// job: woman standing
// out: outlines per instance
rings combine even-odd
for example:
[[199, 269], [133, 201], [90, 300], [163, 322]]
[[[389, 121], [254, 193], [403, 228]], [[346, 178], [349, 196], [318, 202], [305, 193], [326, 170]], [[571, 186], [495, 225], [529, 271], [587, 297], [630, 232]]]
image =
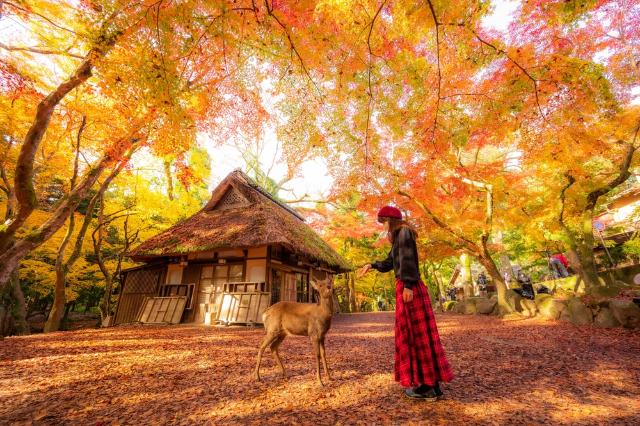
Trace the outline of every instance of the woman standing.
[[443, 395], [438, 382], [450, 382], [453, 378], [453, 373], [450, 367], [441, 344], [430, 300], [425, 284], [420, 279], [416, 241], [417, 234], [414, 228], [402, 219], [402, 213], [396, 207], [384, 206], [378, 213], [378, 222], [383, 223], [392, 247], [387, 258], [364, 266], [359, 272], [359, 277], [374, 269], [384, 273], [393, 269], [396, 277], [395, 350], [395, 367], [394, 372], [395, 380], [405, 387], [405, 395], [411, 398], [432, 401]]

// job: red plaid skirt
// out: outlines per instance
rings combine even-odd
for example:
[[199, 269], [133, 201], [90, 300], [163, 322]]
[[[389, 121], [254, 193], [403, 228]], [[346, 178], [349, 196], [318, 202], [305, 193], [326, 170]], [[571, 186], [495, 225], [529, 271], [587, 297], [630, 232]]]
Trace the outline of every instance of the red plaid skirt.
[[429, 296], [426, 287], [421, 280], [413, 289], [413, 299], [410, 303], [405, 304], [402, 297], [404, 287], [401, 280], [396, 280], [395, 342], [395, 380], [405, 387], [411, 387], [423, 384], [434, 386], [436, 382], [448, 382], [452, 380], [454, 375], [445, 355], [438, 333], [436, 323]]

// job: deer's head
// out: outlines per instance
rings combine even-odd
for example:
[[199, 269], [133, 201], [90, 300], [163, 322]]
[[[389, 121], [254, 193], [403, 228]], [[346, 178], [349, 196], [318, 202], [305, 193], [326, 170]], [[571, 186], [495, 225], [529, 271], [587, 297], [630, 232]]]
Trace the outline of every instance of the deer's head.
[[332, 297], [333, 287], [333, 277], [328, 277], [323, 280], [319, 280], [311, 279], [311, 284], [314, 289], [319, 293], [321, 298], [328, 299]]

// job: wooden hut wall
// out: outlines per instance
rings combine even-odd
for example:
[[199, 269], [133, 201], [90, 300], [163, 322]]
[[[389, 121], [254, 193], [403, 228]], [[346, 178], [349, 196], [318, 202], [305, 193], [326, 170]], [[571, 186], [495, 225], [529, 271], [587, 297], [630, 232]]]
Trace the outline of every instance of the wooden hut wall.
[[307, 302], [311, 301], [311, 291], [309, 283], [309, 279], [311, 272], [310, 267], [291, 253], [282, 247], [277, 245], [270, 247], [267, 262], [267, 278], [272, 293], [271, 304], [281, 301], [290, 301]]
[[192, 322], [194, 319], [196, 308], [197, 297], [199, 289], [199, 285], [201, 270], [201, 264], [189, 263], [184, 269], [182, 277], [182, 284], [190, 285], [193, 284], [193, 290], [190, 301], [188, 300], [187, 306], [184, 312], [182, 320], [184, 322]]
[[193, 301], [193, 309], [186, 310], [182, 322], [194, 322], [201, 323], [205, 321], [205, 313], [214, 310], [220, 299], [220, 293], [227, 282], [242, 282], [247, 281], [260, 283], [266, 282], [267, 254], [267, 246], [242, 249], [229, 249], [212, 252], [191, 253], [187, 255], [188, 263], [182, 275], [182, 284], [194, 284]]
[[[306, 302], [313, 302], [317, 300], [309, 283], [311, 278], [320, 280], [326, 278], [328, 271], [311, 266], [306, 259], [301, 259], [279, 246], [271, 247], [264, 246], [245, 249], [237, 249], [214, 252], [191, 253], [187, 255], [188, 262], [186, 266], [169, 263], [130, 270], [124, 274], [124, 285], [116, 313], [115, 324], [133, 322], [146, 297], [179, 295], [190, 295], [181, 322], [204, 322], [204, 312], [212, 310], [210, 304], [219, 298], [212, 293], [222, 288], [218, 281], [233, 282], [245, 281], [266, 284], [263, 288], [272, 293], [271, 303], [283, 300]], [[216, 269], [227, 271], [223, 278]], [[179, 292], [174, 291], [177, 285], [182, 285]], [[183, 294], [184, 287], [188, 289], [187, 293]]]
[[267, 246], [251, 248], [247, 250], [247, 251], [245, 280], [249, 282], [266, 282], [267, 256]]
[[166, 269], [165, 265], [128, 270], [123, 278], [123, 287], [119, 299], [114, 324], [119, 324], [134, 322], [137, 314], [140, 309], [145, 298], [152, 297], [156, 295], [160, 284], [164, 279]]

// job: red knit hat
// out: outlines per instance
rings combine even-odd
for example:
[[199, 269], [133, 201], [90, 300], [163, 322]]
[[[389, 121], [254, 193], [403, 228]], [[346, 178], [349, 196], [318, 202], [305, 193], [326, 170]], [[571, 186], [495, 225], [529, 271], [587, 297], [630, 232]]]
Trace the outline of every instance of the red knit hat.
[[383, 206], [378, 212], [378, 221], [381, 222], [383, 218], [389, 218], [402, 219], [402, 214], [400, 210], [394, 207], [390, 206]]

